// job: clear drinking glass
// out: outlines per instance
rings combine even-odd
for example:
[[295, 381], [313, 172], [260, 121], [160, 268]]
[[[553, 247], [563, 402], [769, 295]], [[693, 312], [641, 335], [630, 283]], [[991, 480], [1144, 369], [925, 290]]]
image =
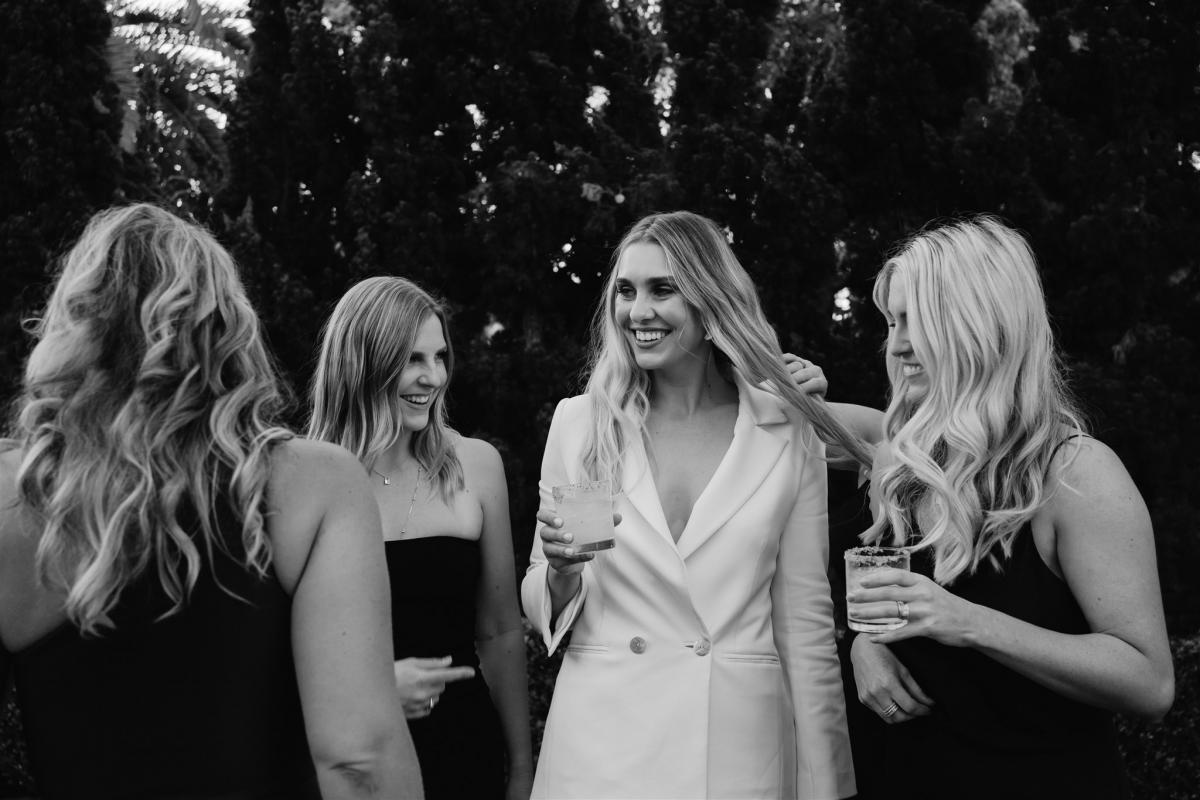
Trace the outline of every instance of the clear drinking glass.
[[[910, 570], [910, 552], [907, 548], [869, 546], [852, 548], [845, 551], [844, 556], [846, 571], [846, 590], [848, 594], [861, 588], [861, 582], [865, 577], [873, 572], [886, 568]], [[898, 606], [896, 616], [868, 619], [855, 619], [847, 606], [847, 623], [849, 628], [856, 631], [872, 633], [896, 629], [907, 624], [907, 620], [900, 617]]]
[[571, 545], [578, 552], [590, 552], [615, 548], [615, 538], [612, 509], [611, 481], [601, 480], [556, 486], [552, 488], [557, 514], [563, 521], [563, 531], [571, 533], [573, 538]]

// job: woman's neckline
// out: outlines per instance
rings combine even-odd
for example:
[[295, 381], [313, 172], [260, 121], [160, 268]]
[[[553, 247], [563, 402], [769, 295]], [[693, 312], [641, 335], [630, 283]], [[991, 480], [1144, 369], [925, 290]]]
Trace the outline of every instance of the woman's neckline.
[[455, 540], [474, 544], [480, 542], [480, 537], [468, 537], [451, 534], [436, 534], [432, 535], [427, 535], [407, 536], [403, 538], [385, 539], [384, 544], [400, 543], [439, 539], [444, 540]]

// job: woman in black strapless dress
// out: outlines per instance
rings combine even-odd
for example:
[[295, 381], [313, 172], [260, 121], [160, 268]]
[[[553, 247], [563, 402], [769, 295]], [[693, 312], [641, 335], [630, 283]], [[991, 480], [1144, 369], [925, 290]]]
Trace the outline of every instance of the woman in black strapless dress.
[[886, 353], [893, 391], [872, 473], [873, 526], [862, 536], [868, 542], [911, 546], [912, 571], [880, 570], [846, 599], [851, 617], [907, 620], [893, 631], [857, 635], [850, 648], [859, 699], [888, 724], [879, 756], [855, 764], [864, 795], [890, 798], [1127, 798], [1111, 713], [1161, 718], [1173, 702], [1174, 678], [1158, 586], [1152, 529], [1144, 501], [1115, 453], [1087, 436], [1063, 383], [1033, 254], [1023, 236], [985, 215], [932, 228], [915, 235], [887, 262], [876, 280], [874, 299], [890, 325]]
[[444, 400], [453, 365], [444, 309], [428, 293], [404, 278], [381, 277], [364, 280], [346, 292], [327, 324], [312, 392], [313, 408], [309, 436], [345, 445], [370, 469], [381, 513], [391, 588], [395, 676], [419, 758], [427, 800], [478, 798], [528, 800], [532, 777], [524, 641], [517, 600], [505, 475], [498, 451], [485, 441], [460, 436], [447, 427]]

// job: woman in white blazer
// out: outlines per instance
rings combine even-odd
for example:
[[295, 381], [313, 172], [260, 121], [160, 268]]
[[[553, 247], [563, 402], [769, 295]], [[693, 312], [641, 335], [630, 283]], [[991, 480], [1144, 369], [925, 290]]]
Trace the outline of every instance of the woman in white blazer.
[[[685, 212], [649, 216], [632, 227], [621, 243], [597, 314], [587, 392], [558, 404], [541, 466], [541, 526], [522, 587], [524, 609], [552, 652], [573, 631], [554, 693], [535, 778], [534, 798], [842, 798], [855, 792], [827, 577], [826, 465], [822, 438], [868, 463], [867, 447], [830, 415], [824, 404], [795, 388], [747, 275], [713, 221]], [[606, 478], [620, 488], [614, 507], [620, 518], [615, 550], [577, 554], [553, 510], [552, 486]]]

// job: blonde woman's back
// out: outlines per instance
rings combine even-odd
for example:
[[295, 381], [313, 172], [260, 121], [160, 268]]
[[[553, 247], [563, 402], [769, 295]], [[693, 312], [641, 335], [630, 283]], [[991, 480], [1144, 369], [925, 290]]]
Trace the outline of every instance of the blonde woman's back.
[[62, 594], [39, 585], [34, 571], [39, 529], [36, 517], [17, 500], [14, 479], [18, 450], [0, 456], [0, 640], [12, 663], [38, 791], [44, 798], [246, 793], [248, 797], [312, 797], [345, 795], [330, 774], [349, 758], [372, 753], [364, 744], [375, 742], [377, 763], [361, 765], [388, 777], [406, 792], [419, 792], [415, 764], [405, 758], [406, 732], [397, 710], [387, 708], [390, 659], [379, 629], [388, 627], [386, 593], [378, 564], [382, 561], [377, 519], [362, 470], [348, 453], [336, 446], [297, 440], [275, 445], [268, 485], [268, 534], [273, 547], [272, 569], [264, 579], [239, 560], [237, 528], [226, 510], [217, 514], [229, 553], [211, 557], [182, 610], [162, 620], [156, 616], [170, 606], [154, 575], [144, 575], [127, 586], [112, 613], [114, 629], [87, 638], [66, 619]]
[[230, 254], [205, 229], [154, 205], [136, 204], [98, 212], [57, 267], [53, 291], [29, 329], [35, 338], [0, 472], [0, 685], [12, 666], [41, 797], [306, 797], [359, 797], [372, 786], [392, 795], [420, 793], [415, 761], [391, 684], [388, 601], [378, 517], [364, 472], [351, 455], [338, 447], [297, 441], [274, 423], [284, 394]]

